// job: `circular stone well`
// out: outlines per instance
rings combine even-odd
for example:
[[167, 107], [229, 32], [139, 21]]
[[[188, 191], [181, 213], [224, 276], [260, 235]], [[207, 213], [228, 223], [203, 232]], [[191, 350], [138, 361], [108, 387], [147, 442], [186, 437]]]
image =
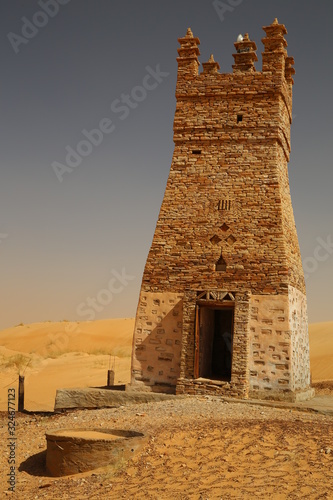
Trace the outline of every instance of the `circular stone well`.
[[80, 428], [78, 429], [65, 429], [53, 430], [46, 432], [47, 447], [46, 458], [46, 468], [51, 475], [56, 477], [84, 472], [100, 467], [114, 464], [121, 460], [130, 458], [135, 452], [139, 450], [146, 441], [144, 434], [138, 432], [126, 430], [100, 429]]

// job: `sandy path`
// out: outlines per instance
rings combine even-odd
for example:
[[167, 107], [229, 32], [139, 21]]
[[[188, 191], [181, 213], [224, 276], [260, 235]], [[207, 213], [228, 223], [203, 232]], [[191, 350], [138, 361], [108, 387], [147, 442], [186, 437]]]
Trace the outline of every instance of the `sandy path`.
[[[220, 398], [206, 397], [188, 397], [156, 403], [131, 405], [114, 409], [76, 411], [65, 415], [43, 416], [17, 415], [17, 498], [77, 499], [161, 499], [190, 500], [239, 499], [333, 499], [333, 454], [332, 450], [333, 418], [328, 416], [236, 403], [223, 403]], [[115, 468], [109, 467], [62, 478], [50, 478], [45, 471], [45, 431], [49, 429], [79, 428], [104, 429], [109, 428], [135, 430], [150, 435], [149, 443], [128, 462], [121, 463]], [[0, 473], [5, 477], [6, 467], [6, 451], [2, 450], [0, 462]], [[0, 447], [5, 448], [6, 424], [0, 431]], [[1, 418], [3, 424], [7, 415], [3, 414]]]

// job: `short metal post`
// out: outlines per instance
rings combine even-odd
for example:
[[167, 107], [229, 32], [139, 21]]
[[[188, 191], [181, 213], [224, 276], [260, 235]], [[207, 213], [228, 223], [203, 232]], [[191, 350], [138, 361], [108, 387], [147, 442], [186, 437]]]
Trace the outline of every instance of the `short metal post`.
[[113, 386], [114, 384], [115, 374], [114, 370], [108, 370], [107, 379], [107, 386]]
[[18, 406], [18, 410], [19, 412], [23, 412], [24, 410], [24, 383], [25, 377], [20, 375], [19, 376], [19, 387]]

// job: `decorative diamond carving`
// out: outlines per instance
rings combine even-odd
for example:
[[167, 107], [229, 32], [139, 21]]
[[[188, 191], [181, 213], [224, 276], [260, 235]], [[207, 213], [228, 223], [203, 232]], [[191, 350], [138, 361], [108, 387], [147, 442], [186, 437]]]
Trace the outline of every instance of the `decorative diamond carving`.
[[231, 246], [236, 242], [236, 238], [232, 235], [230, 235], [226, 240], [227, 243]]
[[222, 241], [220, 237], [216, 235], [214, 235], [211, 239], [210, 237], [210, 242], [215, 245], [216, 245], [221, 241]]
[[229, 226], [227, 224], [223, 223], [220, 227], [220, 228], [222, 231], [223, 232], [227, 232], [229, 228]]

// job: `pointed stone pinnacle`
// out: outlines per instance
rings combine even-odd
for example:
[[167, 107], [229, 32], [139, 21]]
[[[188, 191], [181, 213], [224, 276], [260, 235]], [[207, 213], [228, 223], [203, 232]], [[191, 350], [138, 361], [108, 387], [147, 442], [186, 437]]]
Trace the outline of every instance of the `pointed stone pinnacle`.
[[190, 27], [189, 29], [188, 27], [187, 31], [186, 36], [191, 37], [193, 37], [193, 33]]
[[211, 54], [208, 62], [215, 62], [213, 54]]

